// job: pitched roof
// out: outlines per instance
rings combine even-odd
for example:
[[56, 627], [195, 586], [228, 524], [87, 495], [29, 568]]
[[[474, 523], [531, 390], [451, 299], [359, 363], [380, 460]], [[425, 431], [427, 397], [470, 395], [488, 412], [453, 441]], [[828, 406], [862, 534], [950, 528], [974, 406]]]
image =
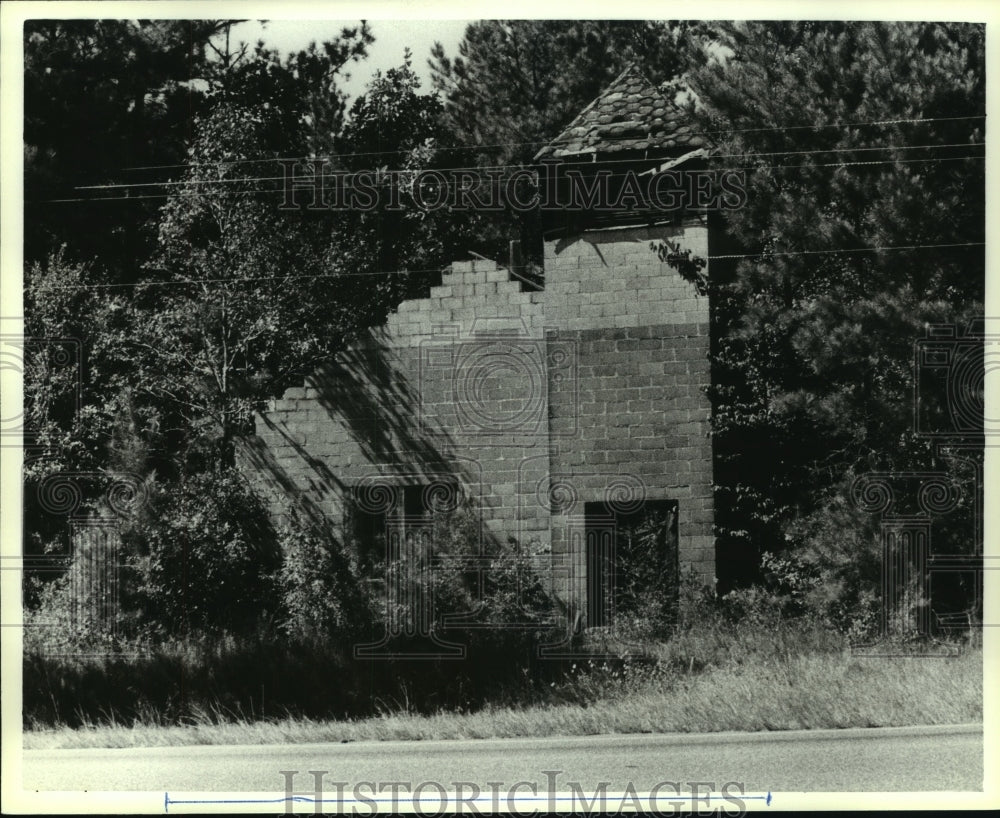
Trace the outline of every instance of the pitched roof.
[[704, 140], [694, 133], [681, 110], [670, 100], [633, 64], [629, 64], [602, 94], [592, 102], [550, 143], [536, 154], [535, 159], [568, 157], [583, 154], [654, 150], [661, 155], [673, 152], [684, 152], [705, 146]]

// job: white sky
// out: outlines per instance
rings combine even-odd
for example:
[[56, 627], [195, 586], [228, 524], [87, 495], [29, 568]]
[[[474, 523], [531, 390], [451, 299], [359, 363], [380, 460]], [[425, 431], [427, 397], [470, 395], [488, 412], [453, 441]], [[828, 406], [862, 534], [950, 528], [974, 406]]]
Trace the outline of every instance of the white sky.
[[[436, 19], [432, 20], [396, 20], [379, 19], [368, 21], [375, 38], [367, 59], [348, 68], [352, 78], [342, 86], [353, 98], [362, 93], [375, 71], [399, 66], [403, 60], [405, 47], [409, 46], [413, 54], [413, 68], [421, 79], [423, 92], [431, 91], [430, 74], [427, 63], [434, 41], [441, 41], [449, 58], [457, 55], [457, 48], [469, 20]], [[336, 38], [343, 27], [359, 25], [359, 19], [338, 21], [332, 20], [272, 20], [263, 25], [254, 20], [233, 27], [231, 36], [235, 44], [242, 40], [252, 45], [262, 38], [269, 47], [276, 48], [284, 54], [304, 48], [312, 41], [320, 42]]]

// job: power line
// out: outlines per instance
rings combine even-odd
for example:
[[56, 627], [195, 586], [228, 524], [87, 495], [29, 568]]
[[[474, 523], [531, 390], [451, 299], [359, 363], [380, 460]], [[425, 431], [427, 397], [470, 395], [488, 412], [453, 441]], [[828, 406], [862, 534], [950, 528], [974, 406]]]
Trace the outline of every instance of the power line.
[[[298, 274], [264, 277], [203, 279], [187, 281], [150, 281], [126, 283], [101, 284], [59, 285], [46, 288], [53, 290], [82, 290], [153, 286], [195, 286], [212, 283], [256, 283], [270, 281], [286, 281], [375, 276], [410, 275], [418, 273], [435, 273], [444, 272], [441, 267], [386, 272], [382, 271], [351, 272], [302, 275]], [[985, 242], [963, 242], [955, 243], [922, 244], [790, 251], [761, 251], [756, 253], [712, 255], [701, 257], [707, 261], [786, 256], [821, 255], [832, 255], [852, 253], [932, 249], [948, 249], [985, 246]]]
[[[957, 143], [910, 145], [893, 145], [793, 151], [764, 152], [756, 153], [710, 154], [711, 159], [749, 157], [763, 157], [824, 154], [852, 152], [856, 153], [878, 151], [984, 147], [982, 143]], [[191, 179], [141, 183], [118, 183], [74, 186], [74, 190], [130, 189], [135, 188], [180, 186], [192, 184], [204, 185], [231, 184], [261, 181], [298, 181], [314, 179], [311, 175], [289, 178], [282, 176], [241, 177], [222, 179]], [[521, 169], [533, 169], [542, 165], [500, 164], [473, 166], [447, 166], [428, 168], [425, 171], [471, 171]], [[401, 174], [406, 173], [418, 174], [424, 171], [404, 169], [377, 169], [371, 168], [355, 171], [338, 171], [335, 175], [354, 175], [361, 173]], [[603, 160], [600, 165], [635, 164], [635, 159]]]
[[[856, 161], [791, 165], [747, 165], [711, 169], [717, 172], [753, 171], [791, 169], [889, 165], [922, 164], [956, 161], [985, 160], [985, 155], [917, 159]], [[99, 197], [73, 197], [38, 200], [27, 200], [25, 204], [69, 203], [111, 201], [138, 201], [176, 197], [187, 198], [211, 195], [211, 191], [194, 191], [190, 192], [179, 192]], [[250, 194], [266, 194], [285, 193], [285, 188], [256, 188], [238, 192]], [[286, 181], [316, 181], [311, 177], [293, 177]], [[604, 176], [609, 179], [627, 175], [626, 172]], [[341, 190], [358, 189], [353, 185], [340, 185]], [[454, 188], [446, 182], [444, 187], [450, 191]], [[388, 185], [390, 181], [376, 183], [380, 185]], [[977, 144], [968, 147], [982, 147]], [[232, 181], [253, 181], [252, 179]], [[363, 187], [364, 191], [372, 188]]]
[[[831, 128], [839, 128], [972, 120], [986, 118], [986, 114], [954, 117], [935, 117], [839, 122], [820, 124], [734, 129], [723, 129], [711, 131], [689, 132], [685, 136], [710, 136], [724, 134], [775, 132]], [[328, 159], [367, 156], [394, 155], [408, 152], [401, 149], [378, 151], [341, 153], [325, 157], [291, 156], [266, 159], [238, 159], [209, 163], [200, 163], [162, 164], [124, 167], [121, 171], [131, 171], [182, 168], [201, 166], [206, 167], [259, 162], [292, 161], [309, 161], [322, 158]], [[531, 145], [559, 147], [548, 140], [533, 140], [521, 142], [508, 142], [468, 145], [442, 146], [440, 150], [481, 150], [485, 148], [520, 147]], [[633, 139], [633, 137], [617, 136], [602, 137], [603, 142]]]
[[162, 286], [195, 286], [214, 283], [254, 283], [270, 281], [286, 281], [378, 276], [409, 275], [420, 273], [441, 273], [443, 268], [420, 268], [396, 271], [361, 271], [336, 273], [298, 274], [244, 278], [224, 278], [181, 280], [149, 281], [118, 283], [68, 285], [58, 285], [46, 288], [56, 290], [106, 289], [129, 287]]
[[936, 249], [966, 247], [985, 246], [985, 242], [965, 242], [961, 243], [951, 243], [920, 245], [905, 245], [856, 248], [841, 248], [834, 250], [773, 251], [765, 251], [748, 254], [726, 254], [703, 257], [707, 260], [725, 260], [781, 256], [795, 256], [890, 251], [928, 249]]

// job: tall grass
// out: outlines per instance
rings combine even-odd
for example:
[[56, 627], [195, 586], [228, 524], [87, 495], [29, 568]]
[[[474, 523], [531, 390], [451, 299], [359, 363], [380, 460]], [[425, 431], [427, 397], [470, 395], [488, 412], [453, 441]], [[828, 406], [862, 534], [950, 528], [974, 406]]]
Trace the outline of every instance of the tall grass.
[[[81, 658], [28, 656], [24, 669], [26, 746], [132, 746], [166, 744], [502, 737], [673, 731], [768, 730], [970, 722], [982, 719], [982, 652], [966, 647], [952, 660], [927, 656], [863, 657], [853, 654], [844, 638], [808, 620], [730, 623], [705, 617], [681, 629], [672, 639], [615, 659], [577, 657], [528, 663], [523, 655], [472, 655], [465, 661], [358, 662], [341, 648], [273, 639], [205, 639], [163, 646], [150, 656]], [[607, 656], [607, 639], [591, 645]]]
[[338, 719], [371, 715], [380, 711], [433, 712], [445, 707], [465, 712], [491, 702], [527, 700], [559, 667], [532, 669], [528, 652], [509, 640], [498, 652], [470, 649], [467, 659], [400, 659], [367, 661], [354, 659], [350, 645], [297, 641], [273, 635], [238, 637], [228, 635], [162, 643], [147, 653], [86, 656], [54, 656], [34, 651], [25, 657], [23, 713], [28, 728], [57, 724], [75, 726], [112, 719], [120, 723], [192, 724], [231, 719], [253, 720], [293, 716]]

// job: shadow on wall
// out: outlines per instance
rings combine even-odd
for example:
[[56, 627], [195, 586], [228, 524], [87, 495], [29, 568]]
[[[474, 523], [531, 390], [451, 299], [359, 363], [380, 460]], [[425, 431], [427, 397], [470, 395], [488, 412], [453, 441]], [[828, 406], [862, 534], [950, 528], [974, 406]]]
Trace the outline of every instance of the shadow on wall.
[[409, 374], [419, 372], [419, 347], [396, 347], [390, 344], [385, 330], [380, 328], [369, 331], [363, 342], [338, 356], [336, 361], [309, 379], [318, 393], [317, 402], [333, 417], [339, 418], [370, 464], [394, 464], [407, 473], [429, 470], [438, 471], [449, 463], [454, 450], [454, 440], [444, 428], [427, 428], [427, 418], [421, 418], [421, 393]]
[[[310, 520], [328, 526], [331, 522], [329, 508], [346, 496], [361, 477], [379, 474], [398, 477], [400, 482], [419, 481], [421, 475], [452, 473], [461, 480], [479, 480], [456, 454], [456, 443], [448, 430], [421, 417], [421, 393], [417, 382], [419, 348], [392, 345], [384, 328], [376, 328], [307, 379], [305, 390], [289, 390], [274, 411], [258, 414], [259, 433], [242, 439], [241, 452], [246, 474], [261, 474], [278, 506], [293, 502]], [[295, 399], [286, 411], [280, 409], [281, 404]]]

